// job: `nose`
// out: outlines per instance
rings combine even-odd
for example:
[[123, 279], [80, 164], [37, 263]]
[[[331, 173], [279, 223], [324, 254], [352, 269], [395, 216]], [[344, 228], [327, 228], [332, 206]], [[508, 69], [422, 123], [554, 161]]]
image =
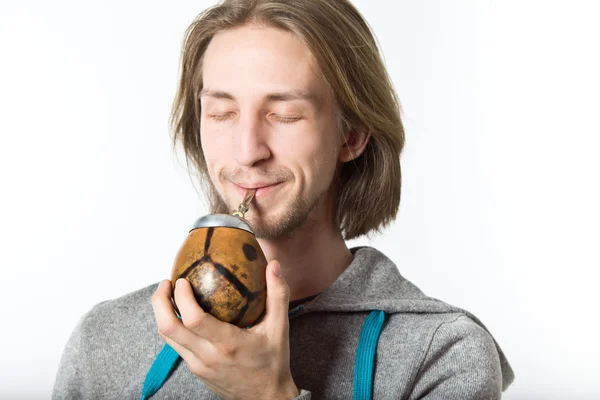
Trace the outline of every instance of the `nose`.
[[267, 143], [268, 133], [259, 117], [260, 116], [248, 114], [240, 118], [233, 137], [234, 141], [233, 146], [233, 156], [239, 165], [248, 167], [253, 166], [263, 160], [271, 158], [271, 152]]

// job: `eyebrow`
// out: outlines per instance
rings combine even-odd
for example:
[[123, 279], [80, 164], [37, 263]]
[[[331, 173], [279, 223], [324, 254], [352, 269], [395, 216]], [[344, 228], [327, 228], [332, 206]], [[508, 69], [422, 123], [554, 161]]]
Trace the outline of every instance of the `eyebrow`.
[[[313, 93], [307, 90], [292, 90], [288, 91], [269, 93], [263, 97], [269, 102], [303, 100], [309, 101], [316, 106], [318, 106], [320, 102], [317, 96]], [[228, 92], [203, 88], [200, 93], [199, 97], [210, 97], [220, 99], [236, 100], [234, 96]]]

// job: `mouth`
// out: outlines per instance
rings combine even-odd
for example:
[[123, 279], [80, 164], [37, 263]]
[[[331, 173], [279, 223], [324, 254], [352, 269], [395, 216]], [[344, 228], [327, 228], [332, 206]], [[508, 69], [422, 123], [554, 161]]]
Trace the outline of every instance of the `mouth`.
[[269, 183], [242, 183], [238, 184], [232, 182], [233, 185], [236, 191], [242, 199], [248, 189], [256, 189], [257, 191], [254, 197], [255, 199], [259, 199], [265, 197], [275, 189], [281, 186], [283, 182]]

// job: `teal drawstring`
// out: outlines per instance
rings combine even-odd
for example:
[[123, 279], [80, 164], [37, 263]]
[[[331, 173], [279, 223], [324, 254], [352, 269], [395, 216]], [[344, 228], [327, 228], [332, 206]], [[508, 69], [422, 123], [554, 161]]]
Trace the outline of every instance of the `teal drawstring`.
[[180, 357], [178, 353], [168, 344], [165, 344], [152, 365], [146, 377], [143, 388], [141, 400], [147, 400], [154, 394], [157, 392], [167, 379], [171, 371], [175, 366]]
[[[168, 344], [166, 342], [161, 351], [157, 356], [146, 376], [143, 387], [141, 400], [147, 400], [159, 390], [167, 379], [170, 373], [173, 369], [180, 358], [179, 354]], [[177, 313], [177, 318], [181, 320], [181, 318]]]
[[[166, 342], [161, 351], [156, 358], [148, 372], [145, 379], [142, 392], [141, 400], [147, 400], [157, 392], [162, 386], [175, 366], [180, 357], [176, 351], [169, 345]], [[301, 305], [288, 313], [289, 317], [294, 316], [304, 308]], [[178, 315], [176, 316], [180, 319], [182, 318]]]
[[374, 364], [378, 340], [385, 320], [385, 316], [384, 311], [378, 310], [373, 310], [367, 318], [364, 324], [360, 336], [356, 356], [354, 374], [354, 381], [353, 400], [364, 400], [371, 399], [372, 395]]

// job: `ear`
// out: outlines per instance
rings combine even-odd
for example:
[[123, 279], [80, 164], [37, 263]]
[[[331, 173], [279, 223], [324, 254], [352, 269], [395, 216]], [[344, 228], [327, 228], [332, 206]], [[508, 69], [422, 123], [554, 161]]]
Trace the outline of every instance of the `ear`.
[[343, 162], [347, 162], [353, 160], [357, 158], [362, 154], [366, 147], [370, 139], [371, 134], [358, 130], [349, 130], [344, 136], [344, 140], [339, 156], [339, 161]]

